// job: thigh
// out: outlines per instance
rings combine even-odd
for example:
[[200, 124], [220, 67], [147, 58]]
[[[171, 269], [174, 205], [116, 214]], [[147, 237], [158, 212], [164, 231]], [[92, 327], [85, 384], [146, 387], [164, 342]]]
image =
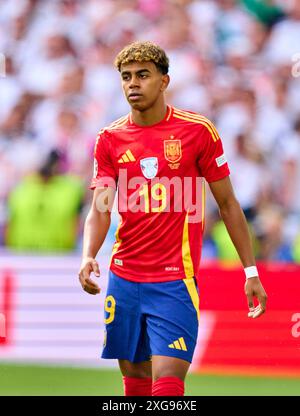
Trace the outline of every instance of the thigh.
[[[152, 356], [161, 356], [179, 359], [179, 366], [187, 368], [192, 361], [193, 356], [197, 340], [198, 330], [199, 304], [199, 298], [197, 289], [194, 278], [168, 282], [147, 284], [143, 284], [142, 289], [143, 300], [142, 304], [143, 312], [146, 317], [147, 331], [150, 342], [150, 348]], [[187, 364], [183, 363], [180, 364], [181, 360], [187, 362]], [[174, 362], [170, 359], [169, 362]], [[175, 359], [174, 363], [178, 362]]]
[[190, 364], [189, 362], [178, 358], [165, 356], [153, 355], [152, 358], [152, 367], [153, 381], [155, 381], [161, 377], [169, 377], [167, 376], [177, 377], [184, 381], [189, 368]]
[[109, 275], [109, 281], [104, 308], [105, 340], [102, 353], [102, 358], [113, 359], [127, 360], [131, 362], [140, 362], [149, 360], [150, 354], [149, 340], [147, 335], [145, 319], [140, 312], [140, 304], [138, 283], [128, 281], [117, 276], [110, 272]]

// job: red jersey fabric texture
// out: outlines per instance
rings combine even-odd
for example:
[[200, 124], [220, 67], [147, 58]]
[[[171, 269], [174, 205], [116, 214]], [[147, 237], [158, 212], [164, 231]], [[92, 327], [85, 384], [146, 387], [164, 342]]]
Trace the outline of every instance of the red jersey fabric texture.
[[206, 117], [195, 113], [168, 106], [165, 117], [160, 123], [149, 126], [139, 126], [133, 123], [130, 113], [100, 131], [97, 137], [94, 154], [94, 176], [91, 183], [91, 189], [110, 186], [118, 190], [118, 208], [121, 218], [116, 234], [116, 241], [113, 248], [109, 267], [116, 275], [135, 282], [163, 282], [194, 277], [198, 278], [204, 225], [205, 193], [205, 179], [208, 183], [223, 179], [230, 174], [221, 140], [215, 127]]

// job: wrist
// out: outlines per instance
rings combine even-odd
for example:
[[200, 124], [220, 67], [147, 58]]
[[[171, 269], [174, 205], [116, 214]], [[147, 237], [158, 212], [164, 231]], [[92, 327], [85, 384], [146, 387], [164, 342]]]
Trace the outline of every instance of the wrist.
[[246, 280], [254, 277], [258, 277], [259, 276], [258, 271], [256, 266], [248, 266], [250, 267], [245, 267], [244, 270], [246, 278]]
[[91, 255], [85, 255], [83, 256], [82, 257], [82, 263], [85, 263], [95, 259], [95, 257]]

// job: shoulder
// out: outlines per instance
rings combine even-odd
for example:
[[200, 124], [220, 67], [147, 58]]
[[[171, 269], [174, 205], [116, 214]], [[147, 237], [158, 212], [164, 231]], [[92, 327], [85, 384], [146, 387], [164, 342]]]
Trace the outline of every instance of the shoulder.
[[103, 128], [98, 132], [98, 136], [109, 136], [116, 131], [125, 129], [129, 121], [129, 116], [128, 114], [114, 121], [110, 124], [107, 126]]
[[173, 119], [181, 122], [185, 124], [194, 128], [197, 127], [204, 133], [208, 133], [212, 137], [215, 142], [220, 138], [216, 128], [211, 120], [201, 114], [192, 111], [180, 109], [173, 107]]
[[95, 148], [95, 152], [101, 142], [101, 146], [108, 146], [109, 148], [113, 135], [113, 133], [115, 133], [126, 128], [128, 124], [129, 120], [129, 115], [126, 115], [116, 120], [106, 127], [102, 128], [98, 133], [96, 139]]

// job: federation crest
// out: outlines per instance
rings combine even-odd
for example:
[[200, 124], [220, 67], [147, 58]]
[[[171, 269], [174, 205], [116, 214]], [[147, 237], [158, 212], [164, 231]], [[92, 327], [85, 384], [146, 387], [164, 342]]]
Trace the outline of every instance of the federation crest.
[[164, 140], [164, 151], [165, 159], [171, 163], [175, 163], [179, 161], [182, 157], [181, 140], [177, 139], [175, 140]]
[[153, 179], [157, 174], [158, 170], [158, 161], [157, 157], [149, 157], [140, 160], [140, 164], [142, 172], [145, 178], [149, 179]]

